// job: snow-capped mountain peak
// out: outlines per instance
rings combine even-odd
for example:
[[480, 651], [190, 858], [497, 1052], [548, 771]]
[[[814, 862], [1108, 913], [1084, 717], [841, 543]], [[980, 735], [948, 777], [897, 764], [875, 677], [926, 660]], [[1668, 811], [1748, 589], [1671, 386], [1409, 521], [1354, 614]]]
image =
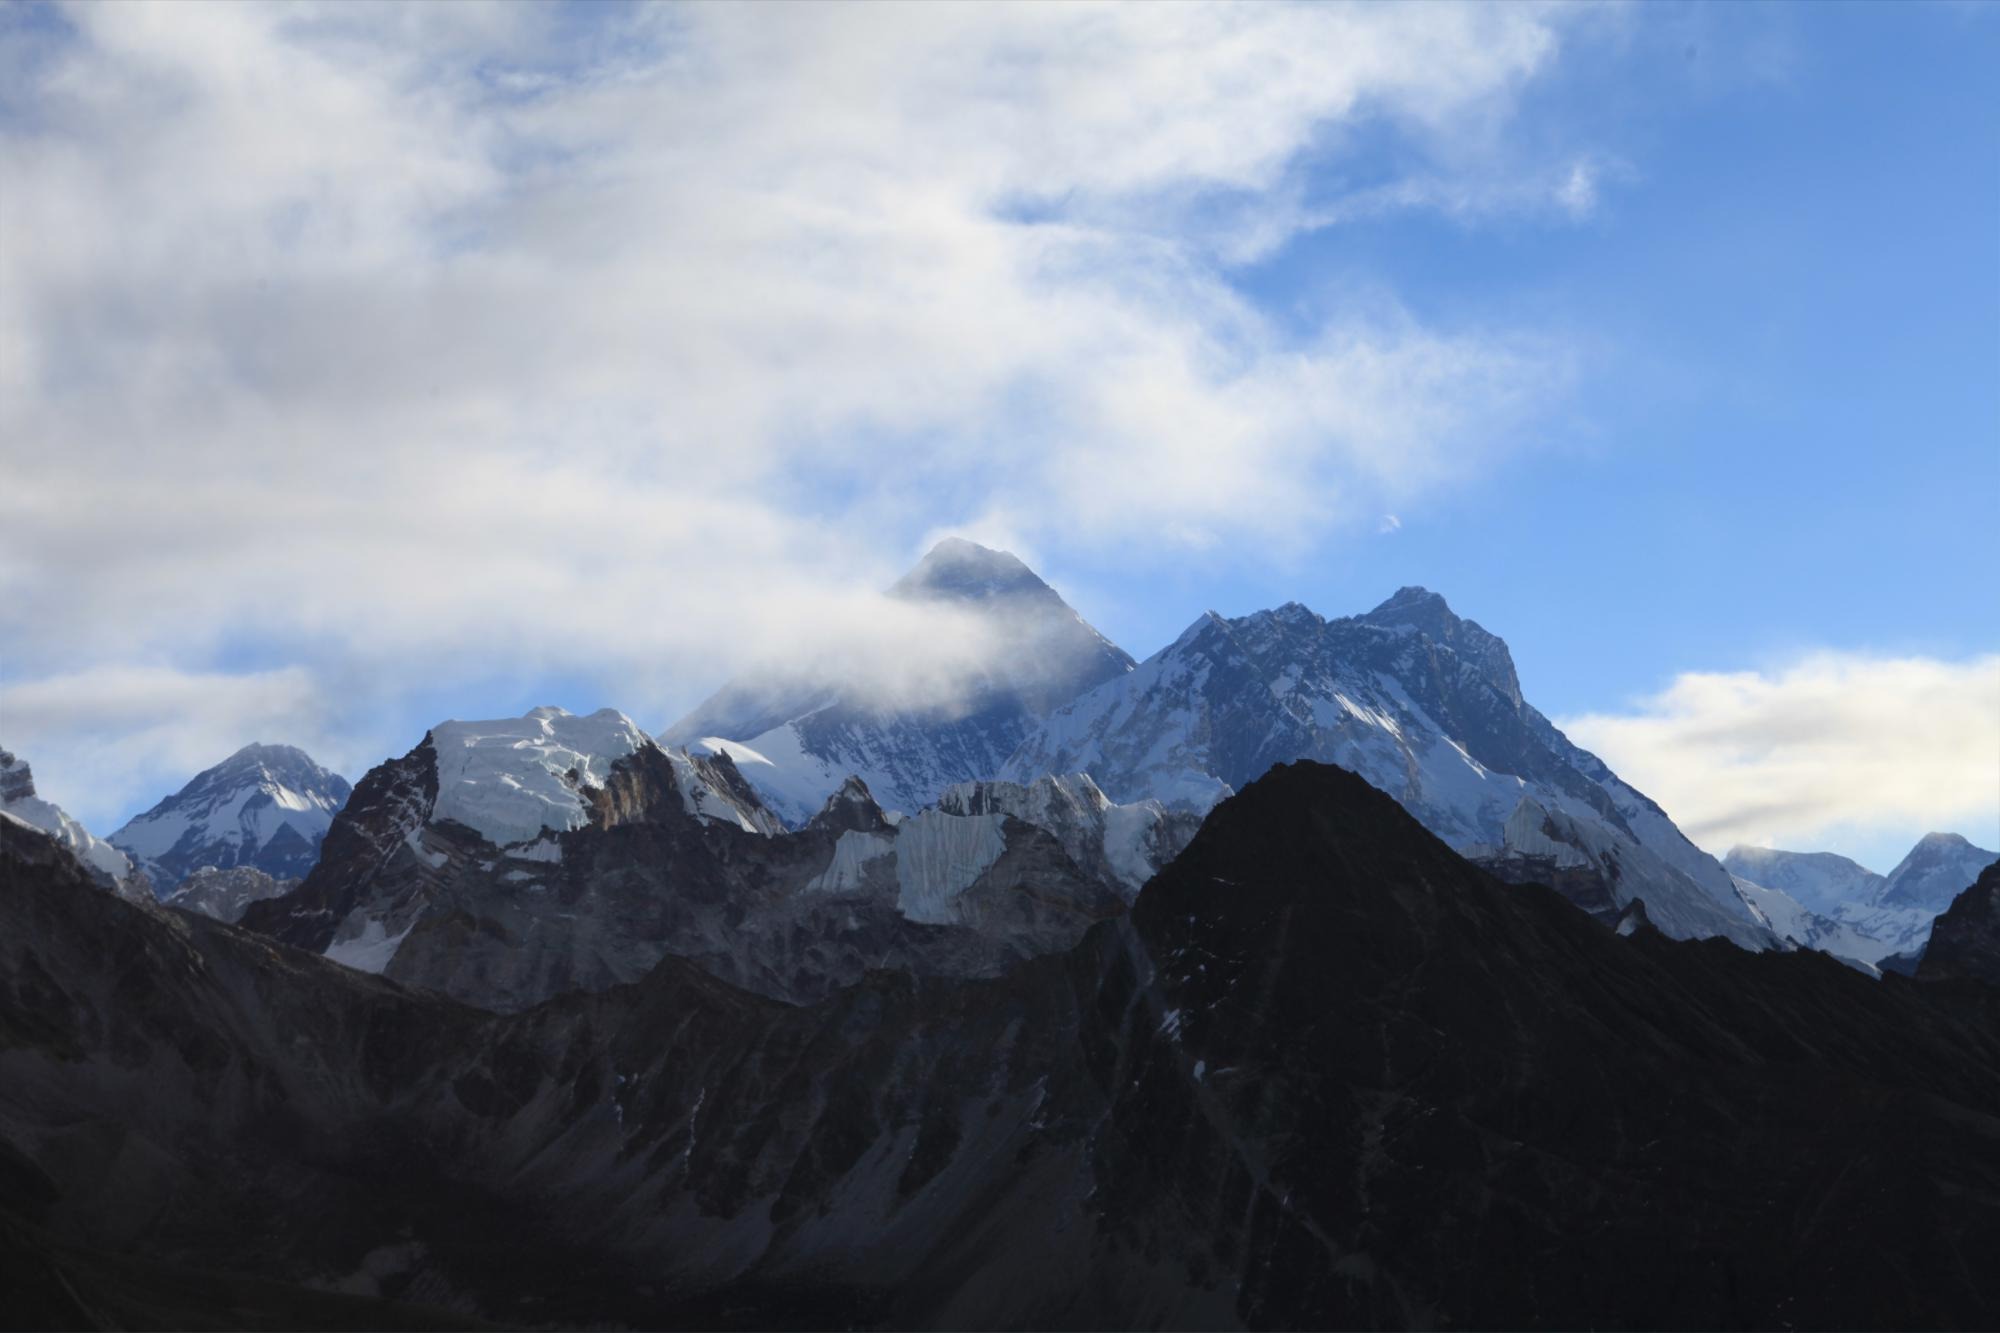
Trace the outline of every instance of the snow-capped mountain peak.
[[96, 836], [61, 808], [37, 795], [29, 763], [0, 748], [0, 816], [9, 817], [51, 836], [71, 853], [97, 881], [126, 898], [149, 899], [143, 880], [134, 878], [134, 866], [128, 857], [107, 841]]
[[303, 876], [316, 860], [321, 840], [352, 789], [344, 778], [320, 765], [301, 749], [286, 745], [255, 743], [243, 747], [110, 835], [112, 843], [130, 854], [152, 877], [156, 891], [165, 897], [198, 868], [253, 867], [281, 880]]
[[978, 600], [1019, 595], [1054, 596], [1054, 591], [1021, 560], [1009, 552], [989, 548], [959, 537], [947, 537], [936, 543], [918, 564], [888, 589], [892, 597], [937, 597], [958, 600]]
[[1009, 759], [999, 776], [1024, 784], [1045, 773], [1087, 772], [1114, 802], [1157, 801], [1201, 812], [1282, 762], [1306, 758], [1349, 767], [1398, 800], [1438, 835], [1470, 855], [1523, 856], [1507, 846], [1506, 828], [1525, 796], [1556, 823], [1579, 866], [1624, 867], [1616, 904], [1642, 895], [1654, 922], [1669, 933], [1725, 934], [1755, 948], [1773, 941], [1719, 864], [1689, 842], [1658, 807], [1565, 737], [1524, 699], [1506, 643], [1424, 588], [1406, 587], [1364, 615], [1328, 620], [1297, 603], [1230, 619], [1207, 612], [1170, 645], [1125, 675], [1107, 681], [1045, 718]]
[[1978, 847], [1957, 833], [1933, 832], [1925, 835], [1885, 878], [1877, 902], [1886, 908], [1920, 908], [1934, 914], [1943, 911], [1959, 893], [1971, 885], [1986, 867], [2000, 859], [2000, 854]]
[[784, 678], [754, 675], [731, 682], [659, 736], [663, 744], [709, 753], [728, 753], [772, 808], [795, 825], [810, 819], [850, 776], [859, 776], [884, 809], [913, 814], [955, 783], [993, 776], [1035, 720], [1096, 684], [1129, 673], [1133, 660], [1099, 633], [1017, 557], [957, 537], [940, 542], [886, 594], [901, 601], [940, 602], [983, 620], [999, 650], [977, 666], [951, 709], [885, 704], [867, 682], [801, 672]]

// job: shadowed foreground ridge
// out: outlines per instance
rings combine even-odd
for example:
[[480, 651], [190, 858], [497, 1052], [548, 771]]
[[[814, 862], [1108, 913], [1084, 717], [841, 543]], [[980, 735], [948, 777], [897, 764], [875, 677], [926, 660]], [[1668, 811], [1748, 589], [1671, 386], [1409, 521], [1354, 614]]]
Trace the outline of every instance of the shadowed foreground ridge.
[[414, 1306], [501, 1323], [669, 1325], [1975, 1327], [2000, 1307], [2000, 992], [1973, 980], [1868, 979], [1828, 958], [1615, 934], [1544, 889], [1506, 887], [1453, 854], [1390, 800], [1344, 770], [1300, 763], [1277, 769], [1222, 805], [1126, 917], [1097, 924], [1077, 948], [987, 980], [924, 980], [883, 972], [803, 1008], [751, 996], [669, 957], [641, 982], [500, 1017], [350, 972], [219, 923], [155, 913], [96, 891], [34, 834], [0, 827], [0, 1247], [50, 1323], [412, 1324]]

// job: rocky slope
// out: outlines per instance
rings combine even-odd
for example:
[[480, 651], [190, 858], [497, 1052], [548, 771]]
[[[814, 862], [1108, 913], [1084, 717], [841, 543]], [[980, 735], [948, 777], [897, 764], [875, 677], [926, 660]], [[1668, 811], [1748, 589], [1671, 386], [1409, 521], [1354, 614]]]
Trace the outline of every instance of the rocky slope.
[[191, 874], [164, 900], [164, 905], [232, 923], [238, 922], [252, 903], [282, 896], [295, 890], [301, 882], [297, 879], [277, 879], [253, 866], [240, 866], [229, 869], [202, 867]]
[[1915, 974], [1922, 980], [1970, 979], [2000, 987], [2000, 863], [1987, 865], [1973, 884], [1958, 895], [1949, 907], [1937, 918]]
[[669, 747], [728, 752], [768, 805], [795, 825], [808, 817], [851, 775], [861, 777], [885, 808], [913, 814], [955, 783], [994, 777], [1035, 720], [1094, 685], [1130, 672], [1133, 660], [1089, 625], [1051, 588], [1011, 554], [947, 538], [889, 591], [890, 596], [919, 605], [936, 605], [976, 616], [999, 648], [985, 668], [952, 692], [950, 703], [910, 707], [882, 700], [869, 683], [810, 673], [734, 681], [660, 735]]
[[87, 871], [92, 883], [129, 899], [150, 901], [154, 894], [150, 882], [123, 852], [93, 834], [60, 807], [38, 796], [29, 763], [0, 748], [0, 820], [11, 819], [49, 835], [75, 855]]
[[[498, 1017], [401, 988], [198, 917], [149, 914], [74, 886], [0, 828], [11, 892], [0, 896], [0, 1235], [31, 1316], [87, 1292], [124, 1324], [262, 1324], [280, 1291], [325, 1320], [324, 1290], [515, 1324], [669, 1326], [1970, 1326], [2000, 1305], [2000, 992], [1969, 982], [1872, 981], [1814, 954], [1756, 954], [1636, 928], [1622, 937], [1543, 890], [1497, 884], [1352, 775], [1306, 763], [1277, 769], [1216, 810], [1183, 856], [1073, 949], [986, 980], [929, 981], [882, 971], [804, 1008], [749, 995], [669, 957], [637, 984]], [[357, 1325], [402, 1322], [380, 1306], [346, 1311]]]
[[109, 840], [146, 869], [159, 896], [169, 896], [189, 875], [206, 866], [224, 870], [249, 866], [276, 879], [299, 878], [311, 869], [328, 826], [349, 795], [351, 784], [292, 746], [251, 744], [191, 780], [186, 786], [114, 832]]
[[441, 724], [411, 753], [368, 774], [330, 830], [320, 862], [294, 893], [249, 907], [245, 925], [348, 965], [497, 1009], [519, 1009], [568, 990], [594, 991], [639, 979], [669, 953], [759, 993], [789, 1000], [816, 999], [880, 966], [927, 975], [993, 975], [1017, 960], [1070, 947], [1094, 921], [1119, 913], [1138, 886], [1185, 844], [1193, 823], [1153, 807], [1113, 807], [1085, 782], [965, 789], [952, 805], [891, 822], [858, 779], [850, 779], [801, 830], [786, 832], [727, 758], [665, 750], [611, 709], [584, 718], [541, 708], [520, 719]]
[[1717, 862], [1688, 841], [1660, 808], [1575, 745], [1524, 700], [1506, 643], [1422, 588], [1405, 588], [1366, 615], [1327, 621], [1298, 603], [1232, 620], [1206, 614], [1167, 649], [1050, 715], [1009, 759], [1002, 776], [1024, 781], [1044, 772], [1087, 771], [1114, 801], [1151, 799], [1199, 811], [1280, 763], [1305, 758], [1349, 767], [1395, 798], [1437, 835], [1511, 879], [1563, 878], [1577, 899], [1599, 901], [1611, 912], [1641, 896], [1655, 925], [1675, 937], [1723, 936], [1755, 949], [1775, 942]]

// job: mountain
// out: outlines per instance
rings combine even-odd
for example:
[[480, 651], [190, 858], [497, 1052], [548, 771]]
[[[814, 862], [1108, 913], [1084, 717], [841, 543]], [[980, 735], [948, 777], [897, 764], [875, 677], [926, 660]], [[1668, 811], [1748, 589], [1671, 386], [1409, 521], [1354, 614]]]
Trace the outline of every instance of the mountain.
[[76, 856], [98, 886], [134, 900], [152, 898], [152, 890], [129, 858], [110, 843], [96, 837], [58, 806], [37, 796], [30, 764], [10, 752], [0, 748], [0, 814], [49, 834]]
[[1885, 878], [1845, 857], [1826, 852], [1806, 853], [1738, 844], [1729, 851], [1721, 863], [1733, 875], [1787, 895], [1807, 910], [1827, 917], [1852, 904], [1873, 904], [1879, 896]]
[[1859, 965], [1866, 971], [1877, 973], [1882, 960], [1898, 952], [1896, 943], [1879, 939], [1844, 921], [1814, 912], [1788, 893], [1766, 887], [1738, 876], [1734, 878], [1737, 889], [1776, 937]]
[[753, 996], [670, 956], [633, 984], [500, 1016], [354, 972], [222, 924], [74, 891], [83, 874], [47, 837], [0, 825], [0, 1032], [0, 1240], [14, 1320], [28, 1325], [827, 1327], [1720, 1327], [1983, 1326], [2000, 1303], [2000, 989], [1962, 981], [1871, 980], [1814, 953], [1759, 953], [1663, 937], [1634, 909], [1622, 936], [1543, 890], [1495, 882], [1355, 776], [1311, 763], [1278, 767], [1217, 807], [1183, 854], [1071, 949], [980, 980], [877, 971], [806, 1006]]
[[1957, 833], [1932, 833], [1925, 835], [1885, 879], [1876, 902], [1881, 908], [1915, 908], [1934, 914], [1944, 911], [1964, 889], [1974, 883], [1984, 869], [2000, 859], [2000, 854], [1976, 847]]
[[[1829, 853], [1806, 853], [1735, 846], [1723, 860], [1747, 898], [1771, 914], [1777, 933], [1840, 956], [1879, 965], [1899, 954], [1913, 955], [1922, 950], [1941, 900], [1947, 902], [1957, 890], [1947, 887], [1961, 878], [1969, 884], [1981, 865], [1979, 858], [1994, 859], [1954, 835], [1933, 834], [1921, 841], [1897, 869], [1902, 888], [1892, 896], [1892, 878], [1876, 874], [1843, 857]], [[1770, 899], [1772, 893], [1793, 904], [1796, 911]]]
[[1425, 590], [1408, 586], [1366, 615], [1327, 621], [1297, 602], [1232, 620], [1209, 613], [1137, 669], [1103, 683], [1047, 717], [1008, 759], [1001, 776], [1021, 781], [1046, 772], [1085, 771], [1116, 802], [1151, 799], [1200, 812], [1280, 763], [1306, 758], [1349, 767], [1396, 799], [1432, 831], [1510, 880], [1563, 880], [1569, 897], [1615, 916], [1632, 899], [1643, 898], [1652, 923], [1678, 937], [1724, 936], [1753, 949], [1775, 942], [1718, 863], [1687, 840], [1660, 808], [1570, 741], [1524, 699], [1506, 643]]
[[1059, 595], [1013, 555], [954, 538], [939, 542], [912, 571], [888, 590], [893, 599], [975, 615], [1001, 650], [946, 703], [913, 708], [879, 701], [865, 683], [810, 672], [733, 681], [660, 735], [663, 745], [727, 753], [772, 809], [794, 824], [810, 816], [850, 775], [859, 776], [887, 808], [913, 814], [955, 783], [995, 777], [1035, 720], [1091, 687], [1130, 672], [1133, 660], [1086, 623]]
[[979, 783], [950, 791], [947, 803], [906, 818], [885, 815], [862, 781], [850, 777], [798, 831], [786, 831], [727, 757], [664, 749], [614, 709], [582, 717], [543, 707], [519, 719], [440, 723], [412, 752], [367, 774], [328, 833], [318, 865], [292, 893], [248, 906], [244, 925], [339, 962], [495, 1009], [521, 1009], [568, 990], [596, 991], [639, 979], [670, 954], [758, 993], [790, 1001], [814, 1000], [883, 966], [928, 976], [994, 975], [1018, 960], [1070, 948], [1093, 922], [1120, 914], [1141, 883], [1184, 846], [1194, 822], [1153, 805], [1114, 807], [1084, 779], [1045, 779], [1026, 787]]
[[252, 743], [194, 778], [188, 784], [112, 834], [110, 840], [148, 870], [157, 892], [164, 898], [200, 867], [252, 867], [277, 879], [300, 878], [312, 867], [325, 832], [351, 792], [350, 784], [295, 747]]
[[1987, 865], [1972, 886], [1961, 892], [1936, 920], [1915, 975], [1926, 981], [1967, 978], [2000, 988], [2000, 861]]

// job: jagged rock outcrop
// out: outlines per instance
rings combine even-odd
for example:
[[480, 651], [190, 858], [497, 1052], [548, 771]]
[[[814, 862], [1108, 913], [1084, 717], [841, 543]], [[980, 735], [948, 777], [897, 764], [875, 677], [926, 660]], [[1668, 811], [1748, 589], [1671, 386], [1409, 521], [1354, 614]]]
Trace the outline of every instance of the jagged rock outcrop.
[[495, 1009], [520, 1009], [566, 991], [597, 991], [639, 979], [670, 954], [761, 994], [792, 1001], [816, 999], [883, 966], [929, 976], [992, 976], [1021, 959], [1070, 948], [1093, 922], [1121, 913], [1134, 885], [1117, 875], [1158, 865], [1185, 823], [1107, 806], [1094, 812], [1099, 835], [1078, 863], [1059, 836], [1005, 811], [955, 813], [937, 808], [891, 822], [859, 779], [849, 780], [799, 832], [785, 832], [728, 758], [664, 750], [611, 710], [583, 719], [545, 708], [520, 719], [440, 725], [410, 754], [367, 775], [328, 835], [320, 863], [291, 895], [252, 905], [242, 918], [249, 927], [343, 963]]
[[[56, 866], [26, 866], [0, 827], [11, 890], [0, 903], [0, 1243], [37, 1292], [88, 1291], [125, 1324], [261, 1322], [233, 1307], [235, 1292], [343, 1288], [445, 1310], [452, 1321], [637, 1326], [1969, 1326], [2000, 1304], [2000, 1138], [2000, 990], [1864, 977], [1812, 953], [1759, 954], [1637, 930], [1624, 939], [1546, 891], [1494, 882], [1352, 774], [1282, 766], [1217, 809], [1181, 857], [1075, 948], [979, 981], [879, 972], [803, 1008], [750, 995], [670, 957], [638, 983], [498, 1017], [341, 968], [218, 923], [73, 892]], [[402, 1322], [378, 1306], [363, 1326]]]
[[134, 901], [151, 902], [155, 893], [146, 873], [112, 844], [96, 836], [61, 808], [37, 795], [30, 764], [10, 752], [0, 748], [0, 822], [9, 819], [47, 834], [76, 856], [93, 885]]
[[163, 900], [165, 906], [198, 913], [224, 922], [237, 923], [252, 903], [281, 896], [294, 890], [301, 881], [294, 879], [277, 879], [253, 866], [240, 866], [229, 869], [204, 867], [187, 876], [174, 891]]

